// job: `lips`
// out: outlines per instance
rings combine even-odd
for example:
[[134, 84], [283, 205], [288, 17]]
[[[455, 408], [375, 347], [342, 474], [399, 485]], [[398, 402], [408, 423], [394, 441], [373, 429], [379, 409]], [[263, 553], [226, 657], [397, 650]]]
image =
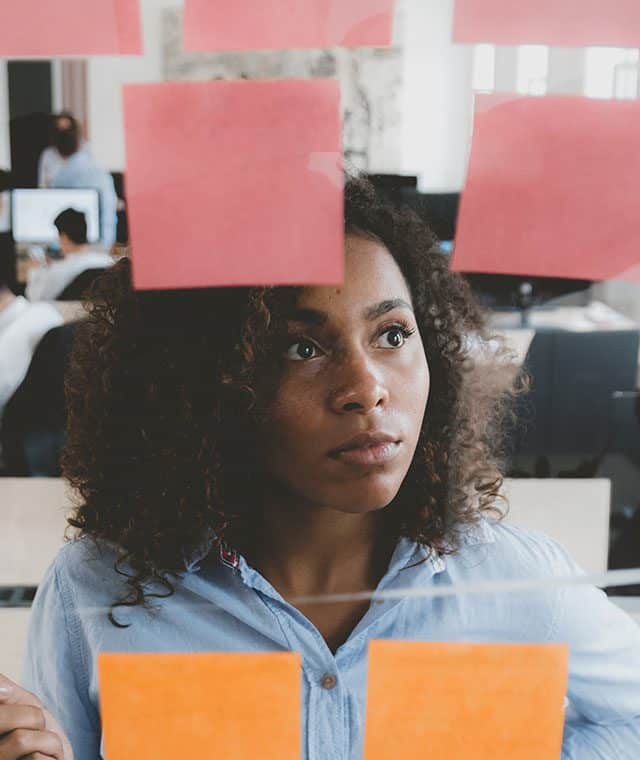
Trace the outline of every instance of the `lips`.
[[328, 456], [345, 464], [360, 466], [377, 466], [386, 464], [394, 459], [400, 449], [400, 441], [397, 436], [381, 432], [360, 434], [350, 439], [338, 447], [330, 451]]

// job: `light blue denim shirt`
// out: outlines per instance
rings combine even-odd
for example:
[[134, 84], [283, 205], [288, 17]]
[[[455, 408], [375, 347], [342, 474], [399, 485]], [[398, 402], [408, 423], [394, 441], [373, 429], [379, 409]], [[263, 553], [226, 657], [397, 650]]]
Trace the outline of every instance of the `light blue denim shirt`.
[[[82, 539], [65, 545], [47, 574], [34, 601], [23, 684], [43, 700], [69, 735], [77, 760], [95, 760], [100, 756], [101, 738], [96, 657], [101, 652], [298, 651], [303, 660], [302, 753], [303, 760], [360, 760], [363, 740], [368, 640], [378, 638], [449, 641], [560, 642], [570, 645], [569, 684], [562, 759], [567, 760], [637, 760], [640, 756], [640, 628], [594, 587], [550, 585], [535, 591], [398, 599], [374, 602], [344, 644], [333, 655], [316, 628], [240, 557], [213, 550], [179, 579], [174, 596], [159, 601], [155, 613], [137, 607], [118, 610], [117, 617], [132, 626], [120, 630], [107, 621], [107, 612], [124, 581], [113, 571], [113, 550]], [[468, 533], [458, 554], [442, 558], [407, 540], [400, 540], [379, 589], [430, 587], [488, 581], [559, 577], [581, 572], [562, 547], [544, 535], [485, 521]]]
[[56, 174], [52, 184], [52, 188], [69, 189], [81, 188], [97, 190], [99, 195], [100, 217], [100, 243], [109, 249], [116, 242], [117, 222], [117, 197], [112, 176], [95, 162], [88, 152], [78, 151], [66, 160]]

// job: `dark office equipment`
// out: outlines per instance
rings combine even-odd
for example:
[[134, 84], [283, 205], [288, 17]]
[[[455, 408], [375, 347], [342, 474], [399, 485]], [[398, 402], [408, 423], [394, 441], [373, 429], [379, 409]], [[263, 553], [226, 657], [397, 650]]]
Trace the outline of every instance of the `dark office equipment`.
[[5, 283], [13, 293], [17, 292], [16, 260], [15, 247], [10, 233], [0, 233], [0, 282]]
[[117, 219], [116, 242], [122, 245], [126, 245], [129, 239], [128, 218], [126, 205], [125, 178], [123, 172], [112, 172], [111, 175], [114, 181], [114, 186], [119, 203], [119, 207], [117, 213]]
[[417, 191], [417, 176], [411, 175], [381, 174], [370, 174], [366, 177], [376, 188], [379, 191], [394, 203], [399, 204], [402, 200], [402, 192], [409, 190]]
[[440, 241], [450, 241], [454, 239], [455, 235], [460, 196], [460, 193], [421, 193], [416, 190], [408, 189], [403, 189], [401, 193], [401, 202], [416, 212], [431, 228]]
[[525, 364], [532, 381], [532, 391], [520, 401], [518, 412], [520, 423], [515, 437], [514, 462], [516, 469], [522, 468], [522, 457], [548, 460], [550, 470], [548, 474], [557, 475], [561, 465], [554, 465], [554, 457], [575, 457], [580, 460], [597, 459], [606, 452], [610, 437], [611, 400], [615, 392], [634, 390], [636, 382], [639, 336], [637, 331], [602, 331], [583, 333], [555, 330], [537, 332], [532, 341]]
[[[607, 447], [607, 452], [620, 454], [626, 457], [640, 472], [640, 391], [615, 391], [610, 400], [609, 425]], [[637, 499], [640, 506], [640, 492]]]
[[[6, 284], [14, 293], [18, 291], [17, 283], [16, 260], [16, 255], [14, 242], [10, 231], [6, 230], [0, 232], [0, 283]], [[13, 179], [11, 173], [0, 168], [0, 192], [3, 196], [4, 202], [10, 202], [9, 192], [13, 189]]]
[[559, 297], [587, 290], [591, 285], [592, 281], [563, 278], [539, 277], [530, 277], [519, 275], [503, 275], [493, 274], [463, 273], [480, 303], [486, 308], [494, 310], [510, 310], [517, 309], [525, 312], [534, 307], [541, 306], [547, 302]]
[[9, 61], [8, 66], [9, 109], [10, 123], [11, 161], [14, 183], [14, 187], [37, 187], [38, 160], [42, 152], [49, 144], [52, 104], [51, 61]]
[[93, 283], [105, 270], [105, 268], [95, 268], [86, 270], [76, 277], [62, 292], [56, 299], [58, 301], [81, 301], [87, 291]]
[[66, 423], [66, 412], [64, 396], [64, 376], [72, 346], [76, 323], [70, 323], [53, 329], [45, 335], [34, 353], [27, 375], [5, 407], [0, 426], [0, 436], [6, 475], [14, 477], [58, 477], [60, 473], [59, 458], [64, 439]]

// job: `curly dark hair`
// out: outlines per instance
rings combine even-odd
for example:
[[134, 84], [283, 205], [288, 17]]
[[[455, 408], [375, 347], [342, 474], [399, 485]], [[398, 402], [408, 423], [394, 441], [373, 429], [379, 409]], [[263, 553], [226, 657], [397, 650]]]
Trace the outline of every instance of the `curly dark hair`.
[[[182, 291], [136, 292], [132, 290], [129, 261], [124, 259], [93, 284], [87, 318], [79, 327], [67, 377], [68, 433], [62, 460], [63, 472], [80, 499], [69, 523], [81, 534], [113, 543], [120, 550], [115, 569], [127, 576], [128, 593], [113, 606], [149, 604], [148, 584], [160, 580], [169, 596], [173, 591], [172, 577], [179, 576], [200, 546], [222, 541], [231, 529], [237, 535], [251, 518], [251, 508], [260, 492], [260, 463], [255, 440], [278, 377], [280, 355], [275, 346], [281, 320], [301, 289], [288, 287], [225, 288]], [[514, 390], [498, 361], [478, 361], [471, 344], [488, 340], [484, 318], [463, 278], [450, 270], [429, 228], [412, 212], [395, 207], [380, 196], [366, 180], [352, 178], [345, 187], [345, 231], [380, 241], [392, 254], [407, 280], [430, 369], [430, 397], [414, 460], [394, 502], [387, 508], [398, 536], [406, 536], [442, 554], [458, 550], [461, 528], [477, 521], [483, 511], [499, 511], [501, 430]]]

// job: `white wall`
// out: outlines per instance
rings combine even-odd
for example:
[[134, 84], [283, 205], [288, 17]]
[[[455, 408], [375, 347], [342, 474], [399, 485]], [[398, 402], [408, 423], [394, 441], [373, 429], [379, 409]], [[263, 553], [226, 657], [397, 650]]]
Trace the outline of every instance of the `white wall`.
[[452, 45], [451, 36], [454, 0], [407, 0], [404, 19], [405, 67], [403, 169], [406, 173], [419, 175], [420, 190], [431, 192], [455, 191], [461, 189], [465, 180], [472, 120], [472, 46]]
[[495, 91], [500, 92], [516, 92], [517, 88], [517, 74], [518, 52], [517, 46], [496, 46], [495, 51]]
[[162, 46], [162, 15], [165, 8], [182, 6], [181, 0], [141, 0], [144, 41], [144, 56], [101, 57], [91, 58], [88, 66], [89, 118], [88, 131], [91, 148], [96, 160], [111, 171], [122, 171], [125, 167], [125, 156], [122, 99], [122, 84], [127, 83], [143, 83], [163, 80]]
[[572, 48], [558, 47], [549, 49], [548, 94], [570, 94], [581, 95], [584, 91], [585, 55], [585, 48]]

